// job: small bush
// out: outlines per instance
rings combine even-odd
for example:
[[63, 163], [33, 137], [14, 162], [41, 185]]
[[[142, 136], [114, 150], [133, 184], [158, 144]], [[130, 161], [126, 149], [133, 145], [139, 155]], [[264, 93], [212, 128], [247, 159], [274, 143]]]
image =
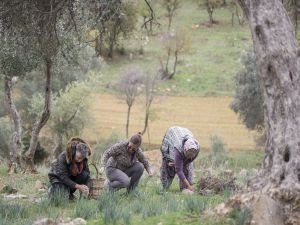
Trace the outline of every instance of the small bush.
[[24, 206], [18, 203], [11, 204], [0, 202], [0, 220], [14, 220], [20, 218], [24, 218], [26, 215], [26, 210]]
[[131, 211], [130, 211], [126, 208], [124, 209], [120, 212], [120, 218], [122, 218], [122, 219], [124, 223], [124, 224], [128, 225], [131, 224]]
[[50, 201], [50, 205], [57, 207], [61, 206], [65, 206], [69, 201], [69, 194], [65, 191], [63, 190], [59, 191], [61, 190], [57, 191], [53, 196], [52, 195]]
[[207, 208], [208, 204], [206, 200], [204, 199], [195, 198], [195, 196], [188, 196], [186, 199], [185, 204], [186, 210], [190, 213], [196, 213], [198, 214], [202, 212]]
[[117, 220], [120, 219], [120, 212], [121, 208], [119, 206], [118, 208], [120, 201], [120, 197], [119, 193], [115, 192], [111, 193], [112, 192], [103, 192], [98, 200], [98, 209], [103, 212], [104, 223], [107, 224], [116, 224]]
[[157, 199], [151, 198], [149, 199], [148, 199], [147, 203], [143, 206], [142, 213], [143, 218], [154, 216], [161, 215], [163, 212], [165, 208], [165, 206], [161, 201], [157, 201]]
[[116, 224], [117, 220], [120, 218], [119, 215], [119, 210], [116, 204], [110, 204], [110, 205], [104, 208], [103, 211], [104, 223], [107, 224]]
[[223, 142], [223, 141], [218, 135], [214, 134], [215, 135], [212, 135], [210, 139], [211, 141], [211, 155], [212, 163], [214, 167], [217, 166], [223, 165], [226, 161], [227, 155], [226, 157], [225, 145]]
[[162, 201], [165, 203], [166, 207], [165, 206], [166, 210], [166, 211], [170, 212], [174, 212], [179, 210], [181, 208], [181, 204], [177, 198], [173, 198], [175, 197], [171, 195], [173, 194], [165, 193], [167, 194], [164, 194], [161, 200]]
[[233, 209], [229, 216], [231, 218], [234, 220], [236, 225], [246, 225], [247, 223], [247, 221], [251, 213], [251, 210], [249, 208], [245, 208], [241, 210], [239, 209]]
[[97, 214], [98, 208], [96, 203], [94, 200], [90, 200], [82, 199], [84, 200], [79, 200], [76, 205], [75, 211], [75, 215], [76, 217], [80, 217], [86, 219], [95, 218]]

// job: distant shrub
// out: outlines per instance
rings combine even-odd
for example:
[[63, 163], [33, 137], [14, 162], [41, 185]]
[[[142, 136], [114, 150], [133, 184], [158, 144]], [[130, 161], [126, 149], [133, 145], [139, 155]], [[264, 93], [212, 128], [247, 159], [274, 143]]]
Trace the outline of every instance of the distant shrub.
[[241, 56], [240, 60], [243, 67], [240, 71], [238, 71], [234, 78], [235, 82], [235, 96], [233, 101], [230, 106], [233, 111], [239, 115], [239, 117], [248, 129], [262, 130], [264, 126], [264, 114], [263, 105], [264, 101], [263, 90], [261, 85], [261, 81], [260, 74], [256, 60], [255, 54], [252, 49]]
[[217, 166], [221, 165], [225, 163], [227, 157], [226, 154], [225, 145], [221, 137], [216, 134], [215, 134], [210, 137], [211, 144], [211, 154], [212, 164], [213, 166]]

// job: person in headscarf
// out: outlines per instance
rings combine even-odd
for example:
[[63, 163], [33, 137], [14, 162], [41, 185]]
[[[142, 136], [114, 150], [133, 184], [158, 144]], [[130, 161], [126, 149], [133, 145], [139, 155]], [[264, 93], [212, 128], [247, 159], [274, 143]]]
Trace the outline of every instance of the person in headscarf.
[[160, 178], [164, 189], [168, 189], [172, 183], [173, 180], [176, 174], [178, 175], [180, 181], [179, 185], [181, 191], [186, 190], [189, 192], [193, 192], [193, 162], [199, 154], [200, 148], [198, 141], [194, 137], [191, 131], [185, 128], [176, 126], [175, 127], [171, 127], [167, 130], [162, 142], [161, 148], [160, 148], [162, 155], [162, 163], [160, 173]]
[[74, 200], [74, 193], [77, 189], [80, 193], [88, 194], [89, 190], [90, 171], [88, 165], [88, 158], [91, 154], [91, 150], [89, 146], [85, 141], [77, 137], [73, 137], [68, 143], [65, 151], [63, 151], [52, 165], [49, 173], [48, 174], [49, 180], [51, 185], [49, 194], [50, 198], [51, 198], [59, 194], [64, 196], [61, 197], [67, 197], [71, 200]]
[[105, 168], [105, 172], [108, 179], [108, 187], [109, 191], [114, 191], [118, 190], [122, 188], [127, 188], [127, 191], [130, 192], [136, 188], [145, 168], [148, 173], [150, 177], [152, 174], [149, 162], [144, 155], [140, 147], [142, 142], [141, 132], [134, 135], [128, 140], [122, 141], [115, 144], [105, 151], [102, 157], [101, 165]]

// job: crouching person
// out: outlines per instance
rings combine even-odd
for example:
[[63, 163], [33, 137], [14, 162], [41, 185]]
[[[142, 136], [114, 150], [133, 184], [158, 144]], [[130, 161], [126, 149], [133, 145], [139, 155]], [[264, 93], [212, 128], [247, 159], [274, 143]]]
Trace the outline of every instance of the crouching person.
[[200, 148], [198, 141], [194, 139], [193, 134], [188, 129], [181, 127], [170, 127], [167, 131], [163, 139], [161, 147], [162, 159], [160, 178], [164, 189], [168, 189], [172, 183], [173, 180], [176, 174], [178, 175], [180, 183], [180, 190], [186, 192], [193, 192], [193, 180], [192, 182], [193, 174], [193, 162], [199, 154]]
[[56, 161], [52, 164], [51, 169], [48, 175], [51, 185], [49, 195], [50, 199], [56, 196], [65, 198], [69, 198], [71, 200], [75, 200], [74, 193], [78, 189], [81, 193], [88, 194], [89, 190], [90, 171], [88, 165], [88, 157], [91, 153], [91, 149], [86, 142], [79, 138], [75, 137], [68, 142], [66, 150], [59, 155]]
[[152, 176], [149, 163], [142, 151], [140, 147], [142, 142], [142, 138], [140, 133], [134, 135], [128, 140], [122, 141], [115, 144], [104, 152], [101, 163], [105, 170], [106, 175], [108, 179], [108, 189], [113, 192], [122, 188], [127, 188], [127, 191], [130, 192], [136, 188], [145, 168], [149, 175]]

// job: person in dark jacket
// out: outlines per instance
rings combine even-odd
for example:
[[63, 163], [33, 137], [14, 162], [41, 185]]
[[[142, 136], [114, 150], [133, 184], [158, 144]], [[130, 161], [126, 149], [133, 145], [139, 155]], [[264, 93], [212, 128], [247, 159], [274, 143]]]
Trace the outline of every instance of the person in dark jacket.
[[78, 189], [81, 193], [88, 194], [89, 190], [90, 171], [88, 165], [88, 157], [91, 153], [91, 150], [88, 144], [83, 140], [77, 137], [74, 137], [68, 142], [66, 150], [60, 154], [54, 163], [52, 164], [50, 172], [48, 174], [49, 179], [51, 184], [49, 196], [51, 198], [60, 193], [71, 200], [75, 199], [73, 193]]
[[144, 155], [140, 147], [141, 146], [142, 138], [140, 133], [134, 135], [128, 140], [122, 141], [114, 145], [105, 151], [102, 157], [102, 165], [105, 169], [106, 175], [109, 181], [108, 185], [109, 191], [114, 191], [118, 190], [122, 188], [127, 188], [128, 192], [132, 191], [136, 188], [145, 168], [149, 175], [152, 176], [152, 172], [150, 168], [149, 162]]
[[193, 180], [192, 182], [193, 174], [193, 162], [199, 154], [200, 148], [198, 141], [194, 137], [191, 131], [185, 128], [176, 126], [177, 127], [171, 127], [167, 130], [162, 142], [161, 149], [162, 157], [162, 162], [160, 178], [164, 189], [168, 189], [170, 186], [176, 174], [178, 175], [180, 183], [180, 190], [183, 191], [193, 192]]

